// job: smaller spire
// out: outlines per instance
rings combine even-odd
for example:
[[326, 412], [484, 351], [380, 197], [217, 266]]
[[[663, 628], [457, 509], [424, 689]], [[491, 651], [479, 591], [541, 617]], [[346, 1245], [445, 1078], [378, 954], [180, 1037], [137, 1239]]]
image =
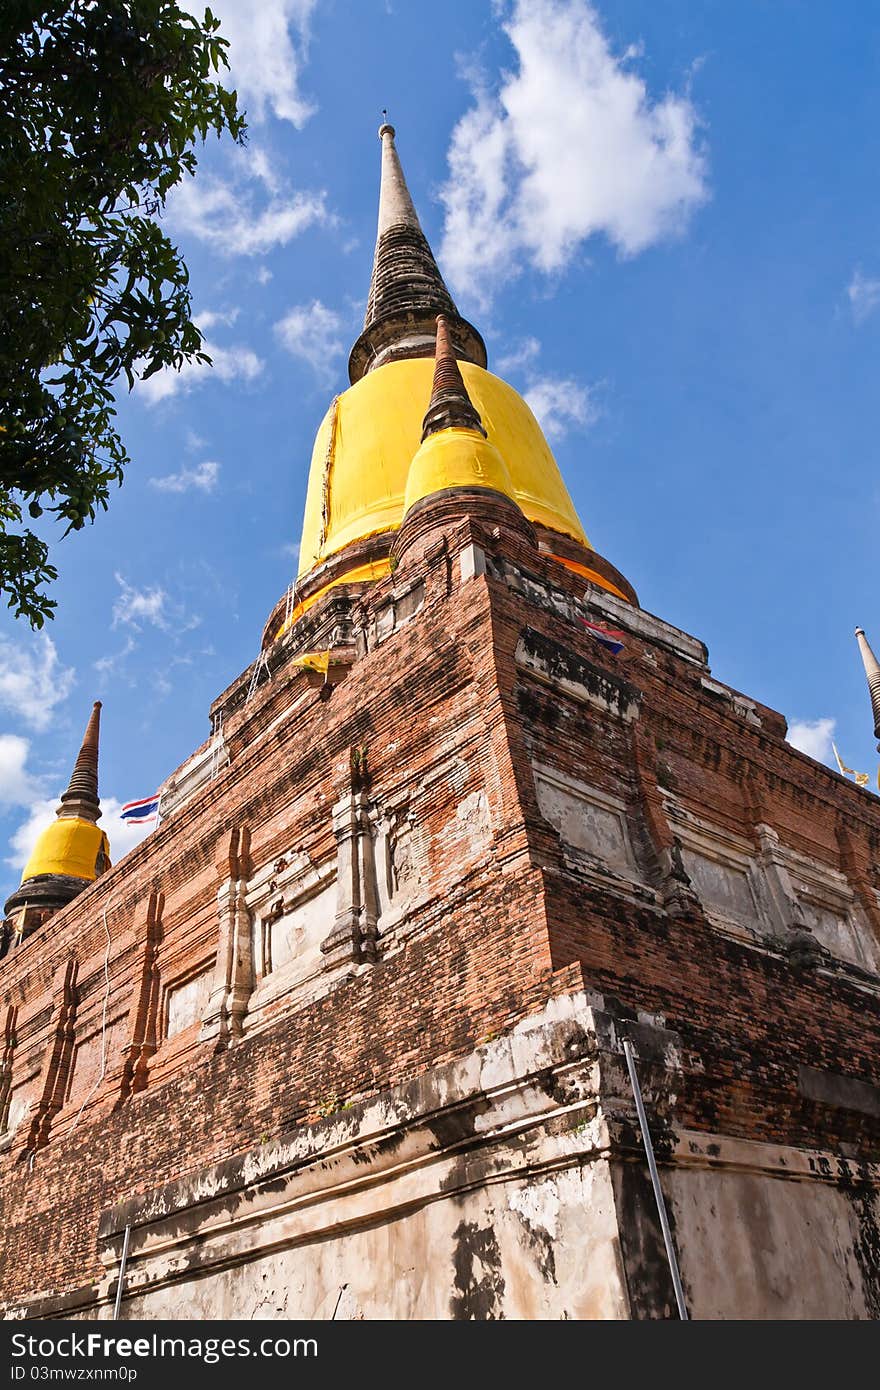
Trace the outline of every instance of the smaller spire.
[[442, 430], [452, 428], [477, 430], [486, 438], [487, 434], [480, 416], [470, 399], [457, 360], [450, 336], [448, 319], [443, 313], [437, 316], [435, 363], [431, 398], [423, 422], [421, 441]]
[[67, 790], [62, 794], [55, 820], [39, 835], [24, 869], [20, 888], [7, 899], [4, 910], [5, 921], [0, 928], [0, 956], [13, 944], [18, 944], [60, 908], [66, 905], [110, 866], [109, 845], [106, 834], [96, 825], [101, 815], [98, 793], [98, 753], [101, 702], [94, 703]]
[[58, 814], [59, 818], [77, 818], [96, 823], [101, 814], [98, 790], [98, 763], [101, 701], [95, 701], [67, 790], [62, 794]]
[[447, 317], [441, 313], [435, 320], [435, 365], [430, 403], [424, 419], [421, 441], [410, 465], [404, 496], [404, 531], [411, 512], [428, 498], [442, 496], [449, 505], [449, 493], [458, 492], [459, 500], [450, 504], [465, 510], [481, 507], [492, 493], [491, 507], [496, 507], [499, 500], [506, 498], [523, 525], [527, 525], [516, 498], [516, 492], [506, 463], [495, 444], [489, 440], [479, 414], [469, 397], [457, 360]]
[[880, 741], [880, 665], [870, 645], [862, 628], [858, 627], [854, 632], [858, 643], [868, 683], [871, 700], [874, 723], [874, 736]]

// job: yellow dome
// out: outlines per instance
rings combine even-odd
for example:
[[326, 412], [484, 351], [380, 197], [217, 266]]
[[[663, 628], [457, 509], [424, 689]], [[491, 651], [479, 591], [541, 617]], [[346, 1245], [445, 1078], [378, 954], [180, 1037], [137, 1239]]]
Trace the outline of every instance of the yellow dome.
[[407, 479], [404, 501], [404, 516], [418, 500], [448, 488], [479, 487], [493, 489], [513, 498], [515, 494], [509, 471], [498, 449], [476, 430], [449, 428], [430, 435], [419, 447], [412, 462]]
[[[424, 358], [395, 361], [373, 370], [335, 400], [318, 431], [311, 464], [300, 553], [300, 575], [352, 542], [400, 527], [405, 511], [408, 474], [420, 444], [423, 415], [431, 393], [435, 362]], [[522, 397], [507, 383], [478, 366], [462, 361], [459, 365], [471, 400], [479, 413], [491, 443], [506, 465], [509, 482], [499, 489], [509, 493], [528, 519], [589, 545], [554, 458], [535, 417]]]
[[24, 870], [22, 882], [40, 875], [66, 875], [92, 882], [98, 875], [98, 860], [102, 852], [106, 861], [103, 867], [109, 867], [109, 845], [106, 835], [97, 825], [79, 818], [68, 817], [57, 819], [40, 835]]

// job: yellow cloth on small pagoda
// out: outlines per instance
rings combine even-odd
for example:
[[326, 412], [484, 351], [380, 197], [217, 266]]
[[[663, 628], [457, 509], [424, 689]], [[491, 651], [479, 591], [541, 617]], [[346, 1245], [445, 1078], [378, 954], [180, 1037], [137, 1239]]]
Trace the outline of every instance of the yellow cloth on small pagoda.
[[109, 867], [109, 845], [106, 834], [96, 824], [77, 818], [69, 817], [55, 820], [39, 837], [23, 872], [22, 881], [41, 875], [52, 874], [66, 875], [92, 882], [98, 875], [98, 858], [102, 852], [106, 859], [105, 867]]

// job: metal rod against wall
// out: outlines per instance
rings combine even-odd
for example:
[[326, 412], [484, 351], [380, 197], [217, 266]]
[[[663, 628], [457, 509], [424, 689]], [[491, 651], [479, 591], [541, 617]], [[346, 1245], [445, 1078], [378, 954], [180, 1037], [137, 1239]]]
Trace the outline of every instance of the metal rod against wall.
[[120, 1312], [128, 1253], [131, 1227], [129, 1223], [125, 1228], [119, 1275], [113, 1316], [113, 1320], [118, 1320]]
[[678, 1313], [681, 1320], [689, 1320], [678, 1264], [660, 1181], [636, 1068], [632, 1045], [629, 1039], [623, 1039], [623, 1048], [647, 1158], [652, 1185], [674, 1289]]

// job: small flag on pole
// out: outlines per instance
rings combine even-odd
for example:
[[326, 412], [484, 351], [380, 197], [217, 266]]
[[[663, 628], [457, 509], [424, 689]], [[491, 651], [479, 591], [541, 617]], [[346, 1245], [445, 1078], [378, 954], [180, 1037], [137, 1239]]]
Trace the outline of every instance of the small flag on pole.
[[581, 623], [590, 635], [615, 654], [620, 652], [624, 645], [622, 632], [613, 629], [609, 629], [581, 618]]
[[[842, 775], [851, 775], [858, 786], [863, 786], [867, 785], [869, 778], [868, 774], [858, 772], [844, 764], [835, 745], [832, 740], [832, 748], [839, 770]], [[880, 780], [880, 773], [878, 773], [878, 780]]]
[[143, 824], [156, 819], [158, 814], [160, 794], [156, 793], [151, 797], [129, 802], [123, 805], [119, 818], [131, 824]]

